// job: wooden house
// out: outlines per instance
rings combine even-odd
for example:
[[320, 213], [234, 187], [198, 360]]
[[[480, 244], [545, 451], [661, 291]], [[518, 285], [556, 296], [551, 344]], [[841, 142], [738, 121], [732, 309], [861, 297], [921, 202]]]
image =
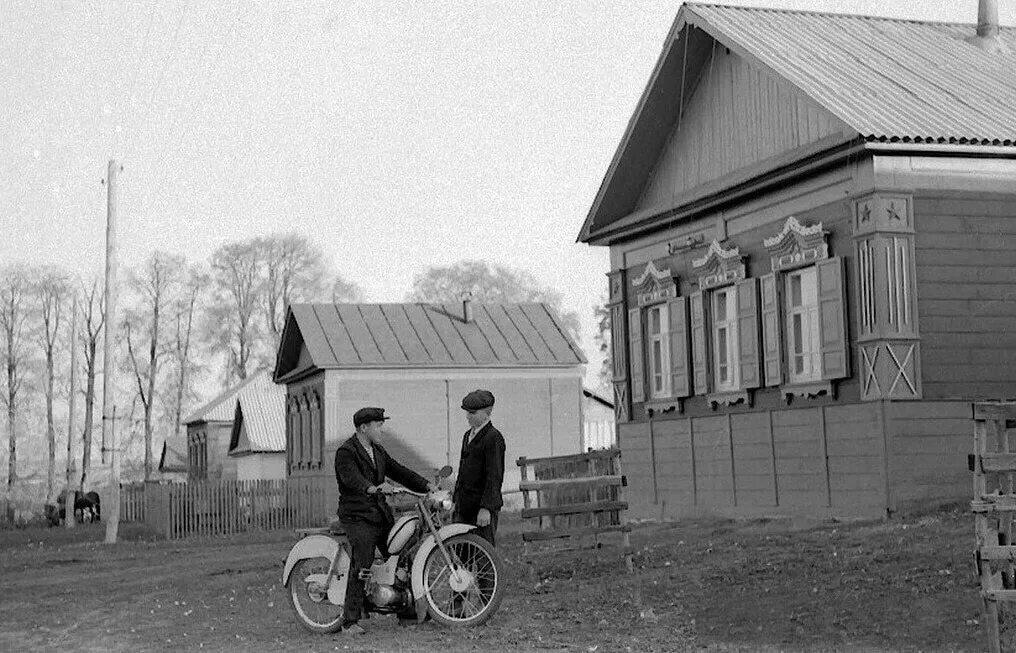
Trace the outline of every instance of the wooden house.
[[477, 304], [465, 301], [462, 305], [402, 304], [296, 304], [289, 307], [277, 358], [275, 381], [286, 386], [287, 469], [289, 477], [324, 483], [337, 498], [333, 464], [335, 448], [353, 434], [352, 414], [362, 406], [382, 406], [391, 418], [386, 424], [388, 449], [397, 459], [427, 475], [447, 463], [457, 468], [462, 436], [469, 427], [459, 403], [468, 392], [481, 387], [492, 391], [496, 399], [492, 420], [505, 436], [507, 446], [504, 491], [518, 488], [517, 457], [577, 453], [582, 445], [582, 381], [585, 359], [552, 310], [543, 304]]
[[730, 515], [781, 514], [882, 516], [935, 503], [969, 498], [972, 401], [1016, 396], [1016, 58], [1016, 31], [998, 26], [986, 2], [980, 26], [700, 4], [683, 4], [579, 235], [579, 241], [610, 248], [609, 287], [618, 432], [634, 516], [665, 518], [705, 512]]
[[239, 457], [229, 455], [234, 443], [234, 420], [236, 416], [238, 399], [243, 393], [252, 393], [258, 396], [271, 391], [272, 383], [270, 373], [263, 370], [254, 373], [233, 387], [226, 390], [196, 410], [184, 419], [187, 431], [187, 464], [189, 480], [238, 480]]
[[235, 461], [237, 481], [286, 479], [285, 426], [285, 389], [272, 382], [268, 372], [262, 372], [236, 395], [235, 409], [227, 455]]
[[616, 427], [613, 401], [601, 394], [588, 388], [583, 388], [583, 450], [611, 448], [616, 441]]

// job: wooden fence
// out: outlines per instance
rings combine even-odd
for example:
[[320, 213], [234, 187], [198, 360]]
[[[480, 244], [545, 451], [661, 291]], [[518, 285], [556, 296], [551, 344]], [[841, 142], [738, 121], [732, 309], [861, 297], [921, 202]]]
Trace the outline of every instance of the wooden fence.
[[628, 505], [623, 499], [623, 489], [626, 485], [625, 477], [621, 474], [619, 449], [606, 449], [573, 455], [534, 459], [521, 458], [517, 461], [521, 474], [520, 489], [523, 494], [523, 531], [524, 555], [529, 559], [536, 551], [531, 550], [532, 543], [564, 539], [572, 540], [593, 537], [593, 547], [599, 548], [601, 535], [614, 532], [622, 534], [623, 554], [629, 571], [633, 570], [629, 537], [630, 526], [624, 518]]
[[975, 518], [975, 531], [977, 546], [975, 554], [976, 574], [980, 582], [980, 593], [982, 597], [989, 651], [996, 652], [1001, 650], [999, 615], [1000, 603], [1016, 603], [1016, 546], [1013, 541], [1016, 512], [1016, 402], [974, 404], [974, 453], [970, 458], [974, 495], [971, 505]]
[[126, 521], [143, 521], [159, 533], [171, 539], [193, 536], [229, 535], [254, 530], [273, 530], [312, 527], [326, 524], [334, 513], [334, 506], [326, 505], [329, 494], [326, 479], [287, 479], [273, 480], [135, 484], [121, 487], [121, 516]]

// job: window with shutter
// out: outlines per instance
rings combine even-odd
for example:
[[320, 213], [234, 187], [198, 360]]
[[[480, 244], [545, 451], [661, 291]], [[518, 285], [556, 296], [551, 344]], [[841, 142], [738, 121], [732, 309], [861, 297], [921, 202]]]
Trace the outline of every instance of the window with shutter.
[[691, 321], [693, 364], [696, 394], [705, 394], [711, 403], [736, 403], [749, 400], [746, 389], [758, 387], [760, 379], [760, 369], [757, 285], [755, 280], [746, 280], [746, 265], [737, 247], [724, 248], [714, 239], [704, 256], [692, 261], [693, 270], [698, 279], [699, 293], [691, 297]]
[[[678, 296], [678, 279], [672, 274], [673, 264], [672, 257], [648, 262], [643, 268], [630, 271], [630, 291], [628, 295], [628, 353], [632, 403], [665, 401], [688, 395], [687, 336], [687, 321], [684, 300]], [[677, 342], [678, 350], [673, 350]]]
[[845, 299], [843, 289], [843, 261], [838, 257], [829, 257], [826, 233], [820, 223], [805, 227], [794, 217], [790, 215], [779, 234], [762, 242], [769, 253], [773, 273], [763, 278], [761, 292], [766, 386], [775, 386], [787, 383], [783, 387], [788, 397], [794, 394], [811, 396], [832, 392], [830, 381], [846, 377], [849, 373]]

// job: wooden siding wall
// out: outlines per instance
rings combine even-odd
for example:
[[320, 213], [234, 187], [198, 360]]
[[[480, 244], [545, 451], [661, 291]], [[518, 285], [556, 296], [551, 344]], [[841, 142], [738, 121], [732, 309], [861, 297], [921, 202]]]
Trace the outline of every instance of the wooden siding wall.
[[915, 195], [914, 208], [919, 329], [921, 333], [924, 398], [982, 400], [1016, 398], [1016, 196], [976, 194]]
[[[358, 379], [342, 378], [340, 371], [328, 371], [325, 384], [325, 439], [322, 469], [298, 474], [301, 479], [329, 479], [326, 502], [333, 514], [339, 498], [334, 477], [334, 457], [337, 447], [354, 433], [351, 415], [362, 406], [382, 406], [391, 419], [386, 426], [399, 437], [401, 445], [389, 446], [394, 456], [398, 446], [400, 461], [425, 475], [448, 463], [457, 471], [462, 434], [469, 428], [459, 404], [463, 396], [478, 387], [490, 389], [497, 399], [491, 421], [506, 435], [506, 474], [503, 486], [506, 504], [513, 507], [518, 500], [519, 471], [511, 462], [522, 456], [537, 457], [578, 453], [581, 446], [581, 407], [582, 395], [581, 378], [553, 378], [534, 375], [530, 378], [506, 378], [491, 380], [489, 376], [476, 375], [472, 378], [386, 378]], [[318, 376], [304, 382], [317, 383]]]
[[951, 501], [969, 500], [971, 476], [967, 466], [967, 455], [972, 453], [973, 441], [972, 403], [968, 401], [923, 402], [895, 402], [886, 404], [887, 429], [889, 437], [890, 508], [896, 511], [905, 512]]
[[812, 143], [845, 130], [845, 125], [832, 115], [807, 100], [790, 86], [763, 72], [721, 46], [716, 46], [712, 53], [707, 53], [701, 79], [690, 98], [685, 98], [686, 104], [681, 122], [673, 129], [638, 204], [639, 209], [671, 203], [675, 196], [731, 172]]
[[621, 424], [620, 429], [624, 470], [628, 478], [631, 515], [640, 518], [673, 518], [697, 514], [714, 514], [734, 516], [769, 514], [851, 515], [876, 518], [884, 516], [886, 505], [884, 445], [881, 426], [881, 404], [874, 403], [834, 405], [697, 417], [653, 420], [651, 438], [649, 422]]

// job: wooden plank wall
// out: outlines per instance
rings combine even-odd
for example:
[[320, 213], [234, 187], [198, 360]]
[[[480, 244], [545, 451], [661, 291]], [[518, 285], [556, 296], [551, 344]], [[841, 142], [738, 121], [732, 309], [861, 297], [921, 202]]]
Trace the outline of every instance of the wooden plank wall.
[[620, 438], [631, 516], [638, 518], [671, 518], [697, 514], [740, 516], [780, 514], [834, 515], [884, 517], [886, 504], [885, 466], [880, 403], [845, 404], [659, 419], [653, 421], [651, 439], [649, 422], [620, 424]]
[[889, 472], [892, 509], [901, 512], [967, 498], [970, 491], [970, 473], [967, 467], [967, 456], [971, 451], [972, 414], [970, 401], [928, 402], [892, 402], [886, 405], [887, 428], [889, 432]]
[[640, 208], [671, 201], [674, 196], [736, 170], [817, 141], [841, 131], [846, 126], [832, 115], [806, 99], [791, 86], [760, 70], [719, 45], [713, 52], [706, 54], [705, 70], [691, 97], [687, 98], [681, 124], [676, 124], [665, 145], [639, 203]]
[[1001, 195], [974, 195], [953, 193], [915, 196], [914, 203], [918, 314], [921, 339], [924, 397], [928, 399], [958, 399], [983, 400], [1016, 397], [1016, 233], [1016, 197]]

